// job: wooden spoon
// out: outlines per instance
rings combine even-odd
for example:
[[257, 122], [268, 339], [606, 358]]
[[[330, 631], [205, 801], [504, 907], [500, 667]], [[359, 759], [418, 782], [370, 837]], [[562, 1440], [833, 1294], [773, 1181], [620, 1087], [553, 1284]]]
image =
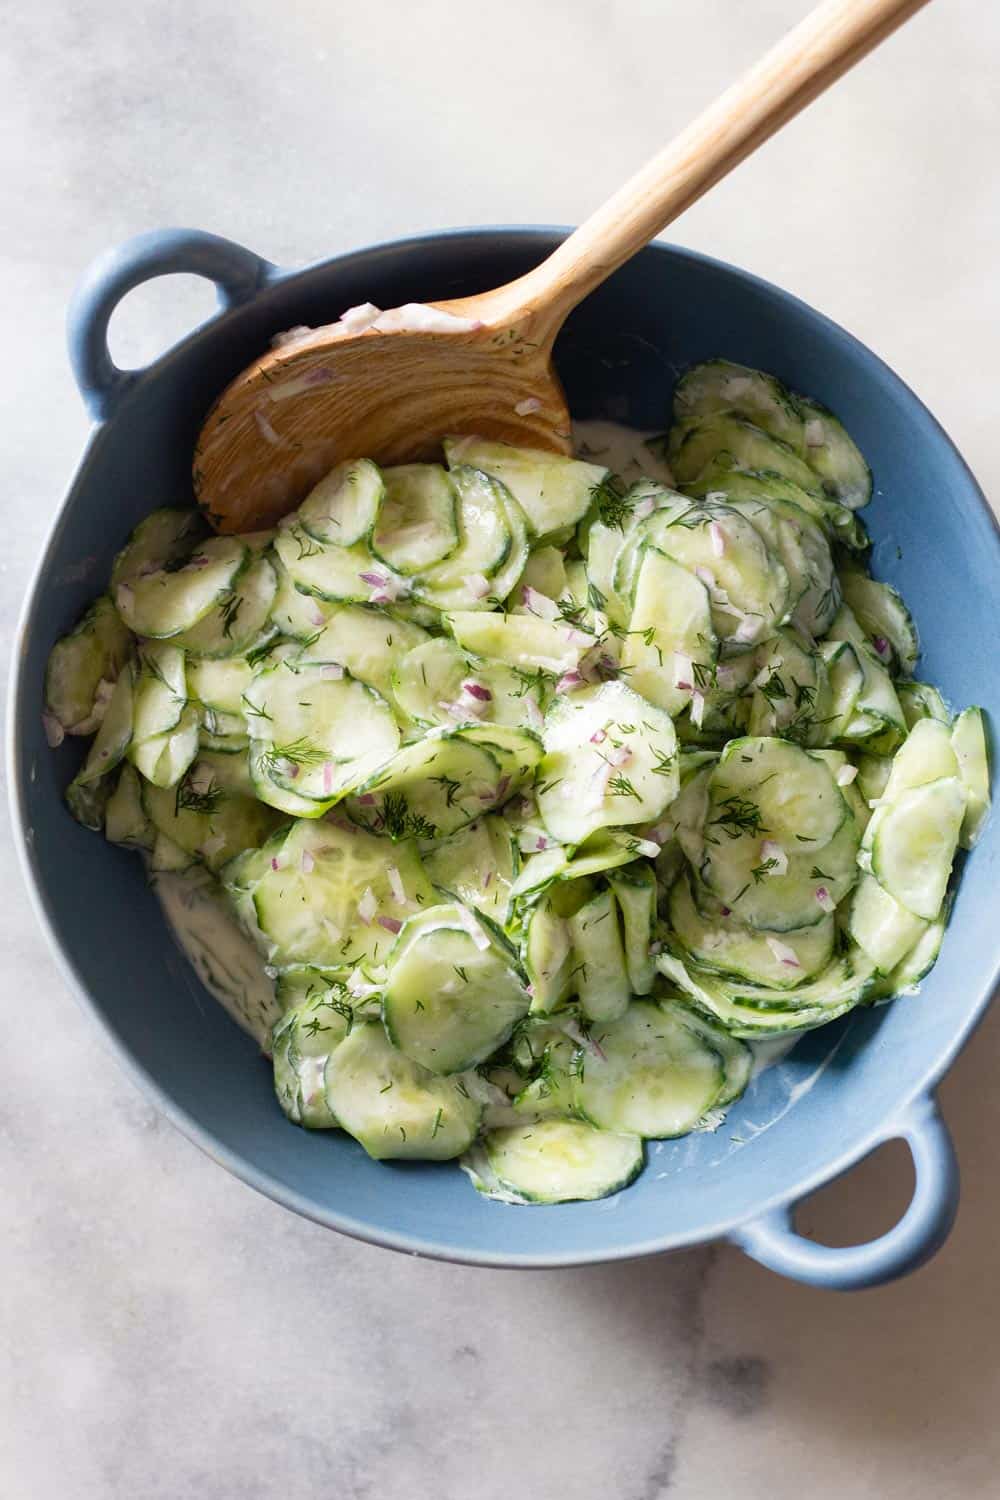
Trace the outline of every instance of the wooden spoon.
[[475, 296], [396, 310], [365, 326], [364, 311], [291, 339], [268, 351], [227, 387], [206, 418], [195, 452], [195, 492], [213, 524], [221, 531], [246, 531], [273, 524], [301, 501], [315, 482], [338, 460], [366, 455], [388, 464], [434, 457], [445, 433], [471, 433], [555, 451], [570, 451], [570, 418], [552, 359], [553, 344], [567, 315], [582, 299], [720, 179], [916, 11], [927, 0], [826, 0], [558, 247], [546, 261], [515, 281]]

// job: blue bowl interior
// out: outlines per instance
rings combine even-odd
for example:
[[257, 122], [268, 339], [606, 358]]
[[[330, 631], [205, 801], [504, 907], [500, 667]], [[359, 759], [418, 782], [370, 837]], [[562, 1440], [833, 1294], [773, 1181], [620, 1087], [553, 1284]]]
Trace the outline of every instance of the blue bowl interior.
[[[189, 465], [195, 431], [211, 399], [282, 327], [330, 321], [346, 306], [369, 299], [383, 305], [469, 293], [519, 275], [546, 254], [559, 237], [548, 231], [462, 232], [365, 251], [282, 279], [245, 307], [214, 320], [159, 362], [125, 397], [112, 422], [96, 432], [43, 561], [26, 617], [15, 707], [14, 782], [30, 865], [43, 913], [78, 985], [130, 1066], [175, 1120], [211, 1154], [274, 1198], [335, 1227], [412, 1250], [486, 1262], [546, 1264], [633, 1255], [714, 1236], [775, 1202], [800, 1195], [859, 1157], [886, 1131], [904, 1103], [944, 1069], [984, 1006], [997, 970], [998, 939], [990, 921], [1000, 832], [995, 821], [963, 871], [942, 957], [917, 998], [856, 1015], [803, 1039], [785, 1062], [757, 1079], [717, 1132], [650, 1146], [649, 1168], [632, 1188], [607, 1202], [516, 1210], [481, 1199], [454, 1165], [377, 1165], [342, 1134], [308, 1134], [286, 1123], [271, 1093], [268, 1065], [203, 990], [169, 937], [136, 859], [77, 827], [63, 807], [62, 793], [80, 755], [77, 745], [50, 752], [41, 731], [42, 674], [50, 647], [106, 580], [115, 550], [138, 519], [157, 505], [190, 501]], [[766, 369], [833, 408], [872, 462], [877, 491], [866, 518], [875, 539], [873, 571], [898, 586], [916, 614], [924, 647], [920, 669], [956, 707], [976, 702], [1000, 716], [996, 587], [1000, 572], [999, 535], [973, 478], [931, 416], [881, 362], [828, 320], [766, 283], [691, 253], [656, 245], [639, 255], [572, 315], [556, 354], [575, 416], [607, 416], [645, 428], [665, 427], [673, 379], [688, 363], [718, 354]]]

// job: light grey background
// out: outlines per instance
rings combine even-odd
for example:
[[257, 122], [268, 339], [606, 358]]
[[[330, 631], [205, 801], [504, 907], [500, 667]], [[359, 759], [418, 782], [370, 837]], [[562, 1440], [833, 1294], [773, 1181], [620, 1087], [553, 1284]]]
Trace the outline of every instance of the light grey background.
[[[612, 1269], [516, 1274], [423, 1263], [340, 1239], [277, 1208], [223, 1173], [158, 1118], [120, 1073], [57, 978], [8, 857], [0, 921], [8, 962], [0, 1114], [0, 1494], [7, 1500], [255, 1500], [276, 1494], [386, 1500], [556, 1500], [707, 1500], [739, 1493], [745, 1500], [971, 1498], [994, 1492], [1000, 1453], [1000, 1360], [995, 1321], [1000, 1014], [988, 1019], [942, 1089], [965, 1173], [959, 1225], [936, 1262], [902, 1285], [845, 1298], [789, 1286], [723, 1248]], [[9, 640], [24, 584], [86, 432], [63, 352], [63, 310], [77, 274], [105, 245], [149, 227], [184, 223], [216, 229], [285, 264], [424, 229], [483, 221], [577, 221], [804, 10], [807, 0], [373, 0], [201, 0], [196, 4], [148, 0], [10, 0], [0, 61], [0, 299], [8, 350], [0, 365], [3, 470], [2, 629]], [[987, 488], [997, 489], [996, 390], [1000, 199], [995, 188], [1000, 10], [979, 0], [940, 0], [683, 219], [671, 236], [774, 279], [821, 308], [878, 350], [938, 413]], [[886, 1227], [904, 1206], [911, 1176], [903, 1150], [890, 1147], [807, 1207], [806, 1226], [841, 1243]], [[144, 360], [210, 310], [205, 286], [175, 279], [134, 295], [115, 322], [118, 354]]]

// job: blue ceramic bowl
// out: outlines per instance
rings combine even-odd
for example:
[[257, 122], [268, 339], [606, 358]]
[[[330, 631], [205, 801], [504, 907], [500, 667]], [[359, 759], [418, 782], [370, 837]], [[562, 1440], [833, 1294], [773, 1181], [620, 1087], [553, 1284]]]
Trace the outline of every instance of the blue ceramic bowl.
[[[442, 234], [376, 247], [290, 273], [214, 236], [183, 230], [143, 236], [102, 258], [86, 277], [70, 315], [70, 344], [77, 380], [97, 421], [75, 481], [56, 521], [26, 605], [16, 658], [11, 717], [10, 778], [18, 842], [37, 909], [69, 981], [103, 1028], [127, 1069], [173, 1121], [215, 1159], [273, 1199], [334, 1229], [409, 1252], [501, 1266], [548, 1266], [627, 1258], [726, 1237], [786, 1275], [835, 1287], [867, 1285], [900, 1274], [934, 1252], [951, 1226], [957, 1199], [957, 1166], [930, 1092], [979, 1020], [998, 974], [1000, 931], [994, 918], [1000, 821], [994, 822], [963, 870], [942, 956], [918, 997], [862, 1013], [804, 1038], [785, 1062], [758, 1077], [718, 1132], [650, 1146], [649, 1166], [634, 1187], [603, 1203], [515, 1209], [480, 1198], [455, 1166], [374, 1164], [347, 1136], [304, 1132], [285, 1123], [257, 1049], [204, 993], [168, 935], [137, 858], [76, 827], [61, 801], [80, 747], [46, 748], [41, 725], [43, 670], [51, 645], [104, 583], [121, 539], [153, 507], [187, 500], [193, 438], [212, 397], [283, 328], [329, 321], [363, 299], [387, 305], [467, 294], [515, 278], [551, 251], [562, 233], [543, 229], [487, 229]], [[650, 429], [664, 426], [673, 378], [686, 364], [718, 354], [766, 369], [835, 409], [871, 461], [878, 488], [866, 517], [875, 540], [873, 571], [897, 585], [916, 612], [924, 647], [921, 671], [957, 705], [978, 703], [1000, 717], [1000, 657], [997, 622], [1000, 545], [996, 525], [967, 467], [931, 415], [883, 363], [838, 327], [787, 294], [747, 274], [687, 251], [656, 244], [639, 254], [570, 317], [556, 357], [576, 416], [607, 416]], [[795, 1202], [893, 1136], [909, 1141], [916, 1165], [916, 1195], [890, 1234], [868, 1245], [833, 1250], [798, 1237], [790, 1219]], [[207, 276], [219, 286], [220, 313], [146, 371], [120, 372], [106, 352], [107, 321], [120, 296], [149, 277], [181, 271]]]

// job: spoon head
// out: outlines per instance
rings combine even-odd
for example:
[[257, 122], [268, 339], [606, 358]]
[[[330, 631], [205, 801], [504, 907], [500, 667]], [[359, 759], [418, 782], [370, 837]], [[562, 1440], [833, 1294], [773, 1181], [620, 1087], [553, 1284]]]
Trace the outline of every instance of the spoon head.
[[243, 532], [271, 526], [300, 503], [315, 483], [338, 461], [367, 456], [384, 465], [439, 458], [441, 438], [448, 434], [471, 434], [557, 452], [570, 452], [570, 421], [562, 388], [552, 367], [550, 342], [533, 342], [524, 327], [479, 325], [459, 331], [419, 328], [348, 333], [335, 325], [284, 341], [240, 374], [221, 394], [204, 423], [195, 449], [194, 486], [199, 503], [219, 532]]

